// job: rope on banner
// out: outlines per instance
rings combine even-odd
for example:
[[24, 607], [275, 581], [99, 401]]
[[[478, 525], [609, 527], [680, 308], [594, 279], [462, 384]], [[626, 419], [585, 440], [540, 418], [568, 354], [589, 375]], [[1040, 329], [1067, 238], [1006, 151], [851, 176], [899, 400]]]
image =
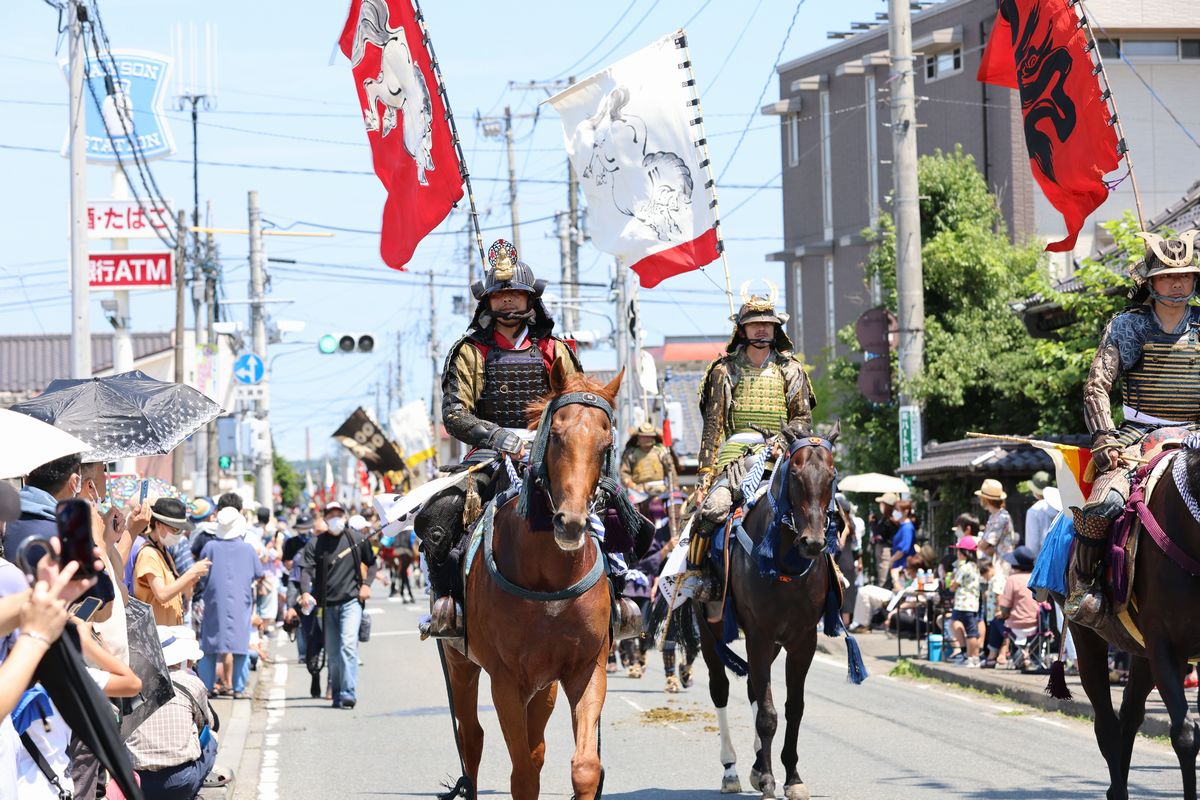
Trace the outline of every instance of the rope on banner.
[[479, 218], [469, 172], [445, 84], [420, 5], [419, 0], [412, 0], [415, 18], [420, 28], [423, 43], [429, 54], [431, 67], [438, 83], [438, 92], [443, 102], [455, 149], [459, 159], [460, 171], [465, 187], [470, 209], [469, 213], [473, 224], [482, 273], [486, 273], [488, 265], [485, 256]]
[[[681, 84], [689, 90], [690, 99], [685, 105], [696, 112], [690, 124], [695, 127], [698, 137], [693, 143], [699, 150], [701, 155], [700, 164], [705, 170], [707, 177], [704, 185], [710, 195], [710, 207], [713, 213], [713, 224], [717, 240], [717, 249], [721, 256], [725, 280], [725, 291], [731, 317], [735, 314], [730, 272], [721, 228], [716, 183], [713, 173], [708, 145], [703, 123], [703, 114], [689, 50], [686, 29], [680, 28], [673, 37], [676, 48], [682, 51], [683, 60], [678, 66], [686, 71], [687, 79]], [[704, 268], [700, 268], [701, 272], [706, 274]]]

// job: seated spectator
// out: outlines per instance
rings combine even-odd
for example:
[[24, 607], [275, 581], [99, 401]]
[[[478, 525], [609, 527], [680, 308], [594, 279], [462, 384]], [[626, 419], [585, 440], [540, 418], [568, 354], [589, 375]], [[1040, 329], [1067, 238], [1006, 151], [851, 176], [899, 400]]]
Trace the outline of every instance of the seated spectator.
[[976, 543], [973, 537], [964, 537], [954, 546], [960, 555], [951, 580], [951, 588], [955, 593], [951, 621], [951, 628], [955, 641], [955, 648], [951, 655], [951, 661], [972, 668], [979, 667], [980, 636], [979, 623], [980, 599], [980, 574], [976, 552]]
[[141, 788], [146, 800], [191, 800], [196, 797], [213, 767], [217, 751], [217, 738], [212, 729], [217, 722], [208, 701], [206, 688], [199, 678], [187, 670], [187, 664], [201, 658], [202, 652], [190, 628], [158, 626], [158, 635], [176, 694], [134, 730], [126, 742], [135, 769], [141, 781]]
[[1007, 663], [1009, 639], [1005, 634], [1006, 629], [1019, 639], [1031, 636], [1037, 632], [1040, 607], [1027, 586], [1035, 560], [1035, 555], [1031, 547], [1021, 546], [1004, 557], [1013, 568], [998, 599], [998, 608], [994, 619], [988, 628], [988, 666], [1004, 667]]
[[[909, 558], [904, 567], [893, 570], [890, 576], [892, 586], [897, 587], [895, 592], [880, 586], [866, 585], [859, 588], [855, 602], [853, 621], [850, 627], [850, 632], [866, 631], [871, 628], [873, 619], [885, 609], [892, 610], [893, 606], [901, 602], [909, 587], [915, 582], [917, 570], [923, 566], [923, 562], [915, 556]], [[885, 617], [881, 622], [890, 623], [891, 617]]]
[[156, 623], [162, 625], [181, 625], [183, 620], [183, 597], [208, 571], [210, 563], [202, 558], [183, 574], [179, 573], [168, 551], [182, 540], [180, 531], [192, 529], [192, 524], [187, 518], [187, 510], [181, 500], [170, 497], [157, 499], [151, 509], [152, 522], [147, 531], [148, 538], [145, 546], [137, 553], [134, 571], [134, 596], [151, 606]]

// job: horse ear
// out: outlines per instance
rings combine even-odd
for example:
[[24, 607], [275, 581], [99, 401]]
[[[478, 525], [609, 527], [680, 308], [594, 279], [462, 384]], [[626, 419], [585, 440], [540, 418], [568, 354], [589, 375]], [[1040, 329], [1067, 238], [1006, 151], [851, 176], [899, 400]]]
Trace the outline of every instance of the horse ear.
[[566, 388], [568, 374], [563, 359], [556, 359], [553, 364], [550, 371], [550, 383], [552, 391], [556, 394], [562, 394]]
[[840, 422], [840, 418], [835, 422], [832, 432], [827, 436], [827, 440], [832, 444], [836, 442], [841, 432]]
[[623, 367], [612, 380], [604, 387], [604, 394], [615, 399], [618, 395], [619, 389], [623, 379], [625, 368]]

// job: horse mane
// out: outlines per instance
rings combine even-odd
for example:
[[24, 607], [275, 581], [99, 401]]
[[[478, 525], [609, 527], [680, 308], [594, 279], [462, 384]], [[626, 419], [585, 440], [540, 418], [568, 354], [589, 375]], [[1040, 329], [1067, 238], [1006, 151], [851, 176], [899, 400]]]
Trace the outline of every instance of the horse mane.
[[615, 406], [616, 397], [614, 392], [610, 391], [605, 385], [590, 379], [582, 372], [569, 373], [565, 378], [564, 385], [560, 392], [552, 391], [530, 404], [526, 411], [530, 430], [536, 430], [546, 407], [557, 397], [563, 394], [575, 392], [590, 392], [604, 398], [611, 406]]

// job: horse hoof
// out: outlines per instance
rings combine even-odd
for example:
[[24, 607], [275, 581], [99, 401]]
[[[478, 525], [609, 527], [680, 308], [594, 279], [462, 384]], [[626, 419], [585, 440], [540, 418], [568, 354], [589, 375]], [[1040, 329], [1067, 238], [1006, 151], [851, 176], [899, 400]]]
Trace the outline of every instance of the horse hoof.
[[810, 800], [810, 794], [805, 784], [801, 783], [795, 783], [785, 787], [785, 795], [786, 800]]
[[762, 779], [762, 774], [759, 770], [752, 768], [749, 775], [750, 785], [753, 790], [757, 790], [761, 789]]
[[742, 790], [740, 779], [735, 775], [731, 776], [727, 776], [722, 778], [721, 794], [740, 794]]

